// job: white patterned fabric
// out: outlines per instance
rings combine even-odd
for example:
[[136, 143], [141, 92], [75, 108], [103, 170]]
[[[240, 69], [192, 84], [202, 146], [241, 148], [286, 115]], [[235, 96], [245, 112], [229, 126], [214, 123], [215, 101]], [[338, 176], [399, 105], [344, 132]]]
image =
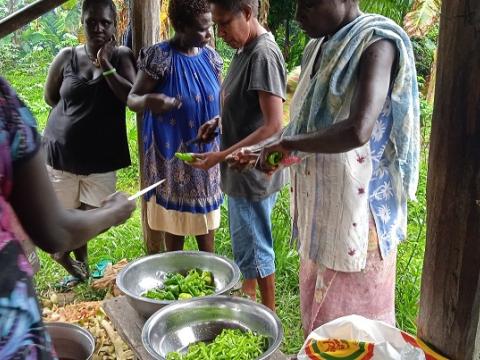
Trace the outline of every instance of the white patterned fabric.
[[[299, 84], [291, 105], [291, 122], [284, 131], [284, 136], [313, 132], [349, 118], [354, 91], [357, 85], [358, 66], [363, 52], [374, 42], [384, 39], [390, 40], [396, 45], [398, 62], [389, 97], [377, 122], [369, 143], [348, 152], [336, 154], [317, 154], [306, 156], [302, 164], [292, 169], [292, 184], [294, 188], [292, 199], [292, 213], [294, 225], [294, 235], [298, 237], [301, 256], [307, 257], [316, 263], [337, 271], [353, 272], [362, 270], [365, 266], [367, 254], [369, 213], [373, 214], [377, 228], [382, 255], [386, 256], [404, 238], [406, 230], [406, 197], [414, 198], [418, 181], [419, 139], [419, 105], [415, 66], [411, 44], [403, 30], [390, 20], [378, 15], [362, 15], [339, 31], [324, 43], [322, 39], [311, 40], [305, 51]], [[319, 71], [311, 78], [314, 63], [321, 46]]]

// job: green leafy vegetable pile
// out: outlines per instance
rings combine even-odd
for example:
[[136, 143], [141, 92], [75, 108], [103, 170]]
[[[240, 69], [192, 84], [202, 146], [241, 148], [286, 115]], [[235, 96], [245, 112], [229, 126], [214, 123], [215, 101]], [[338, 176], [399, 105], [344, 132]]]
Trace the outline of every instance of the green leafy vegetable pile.
[[142, 294], [143, 297], [159, 300], [167, 300], [188, 299], [194, 297], [199, 297], [214, 294], [215, 290], [213, 278], [213, 274], [207, 271], [203, 271], [199, 269], [191, 269], [186, 276], [179, 273], [170, 273], [166, 275], [166, 279], [163, 284], [163, 287], [149, 290]]
[[216, 337], [213, 342], [207, 344], [203, 342], [199, 342], [189, 346], [187, 354], [182, 355], [177, 352], [172, 352], [167, 355], [167, 360], [254, 360], [264, 353], [268, 347], [268, 341], [266, 337], [254, 333], [250, 331], [245, 332], [238, 329], [224, 329], [221, 334]]

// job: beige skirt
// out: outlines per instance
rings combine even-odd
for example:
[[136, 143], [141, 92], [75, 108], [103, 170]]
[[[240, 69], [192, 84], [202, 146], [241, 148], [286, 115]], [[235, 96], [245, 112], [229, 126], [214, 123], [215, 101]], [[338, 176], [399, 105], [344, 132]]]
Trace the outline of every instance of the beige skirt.
[[157, 204], [155, 199], [153, 196], [147, 203], [147, 215], [148, 223], [151, 229], [165, 232], [180, 236], [193, 235], [204, 235], [209, 233], [209, 231], [218, 229], [221, 221], [220, 209], [204, 214], [197, 214], [185, 212], [181, 212], [174, 210], [168, 210]]

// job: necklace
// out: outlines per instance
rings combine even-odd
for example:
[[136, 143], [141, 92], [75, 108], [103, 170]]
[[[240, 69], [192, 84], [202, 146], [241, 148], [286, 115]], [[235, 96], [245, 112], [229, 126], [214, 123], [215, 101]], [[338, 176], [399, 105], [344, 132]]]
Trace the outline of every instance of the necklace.
[[95, 67], [100, 68], [100, 64], [97, 58], [89, 54], [86, 44], [84, 44], [84, 49], [86, 54]]

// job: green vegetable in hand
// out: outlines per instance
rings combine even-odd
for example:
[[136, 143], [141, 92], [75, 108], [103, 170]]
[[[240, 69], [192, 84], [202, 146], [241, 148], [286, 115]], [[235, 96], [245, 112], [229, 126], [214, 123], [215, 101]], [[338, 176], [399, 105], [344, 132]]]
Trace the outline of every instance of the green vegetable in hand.
[[281, 152], [277, 151], [268, 154], [267, 159], [266, 158], [268, 164], [272, 166], [276, 166], [279, 165], [283, 157], [283, 155]]
[[186, 354], [181, 354], [177, 352], [172, 352], [167, 355], [167, 360], [217, 360], [221, 359], [230, 360], [252, 360], [256, 359], [265, 352], [268, 347], [268, 341], [266, 337], [254, 333], [250, 331], [244, 331], [237, 329], [224, 329], [212, 342], [208, 344], [200, 342], [190, 345]]
[[214, 294], [215, 290], [213, 278], [213, 274], [207, 271], [203, 271], [199, 269], [191, 269], [186, 276], [179, 273], [169, 273], [167, 274], [163, 283], [163, 287], [151, 289], [142, 294], [142, 296], [152, 299], [161, 300], [169, 300], [186, 299]]
[[186, 162], [194, 162], [196, 159], [193, 155], [192, 153], [181, 153], [177, 152], [176, 154], [175, 152], [175, 156], [179, 159]]

